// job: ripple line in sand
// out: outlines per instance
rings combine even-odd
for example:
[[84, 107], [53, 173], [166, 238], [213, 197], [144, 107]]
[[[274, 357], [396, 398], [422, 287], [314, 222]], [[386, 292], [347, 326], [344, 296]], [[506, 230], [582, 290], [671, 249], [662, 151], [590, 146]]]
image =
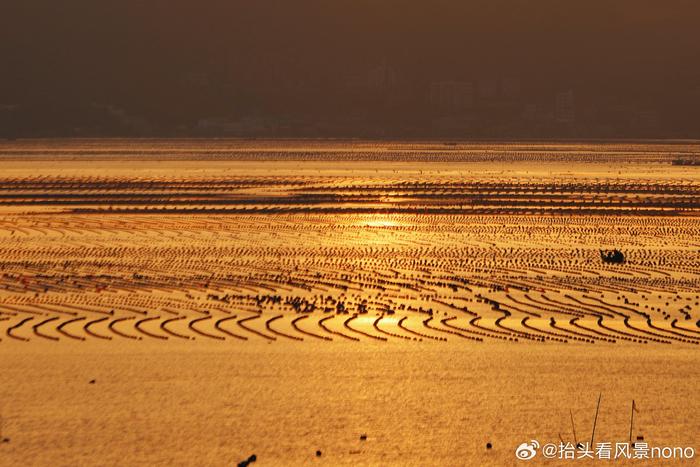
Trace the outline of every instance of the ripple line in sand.
[[39, 337], [47, 339], [53, 341], [60, 341], [59, 337], [53, 336], [40, 332], [39, 329], [42, 326], [51, 322], [58, 320], [60, 318], [55, 316], [46, 319], [32, 326], [35, 335]]
[[[641, 312], [633, 308], [617, 304], [610, 303], [603, 300], [585, 295], [583, 295], [583, 299], [584, 298], [595, 301], [604, 305], [608, 307], [616, 308], [628, 311], [636, 314], [641, 316], [645, 315]], [[608, 311], [615, 313], [624, 315], [624, 313], [616, 312], [614, 310], [608, 309]]]
[[513, 329], [508, 327], [501, 323], [510, 315], [505, 315], [495, 320], [494, 324], [495, 326], [505, 331], [526, 339], [533, 340], [539, 342], [544, 342], [547, 336], [543, 336]]
[[677, 337], [668, 336], [661, 334], [662, 336], [681, 341], [681, 342], [688, 343], [696, 345], [699, 343], [700, 337], [689, 336], [672, 330], [661, 328], [653, 324], [652, 320], [649, 318], [647, 318], [647, 325], [651, 328], [661, 332], [671, 334]]
[[[568, 299], [578, 304], [580, 308], [584, 310], [588, 313], [593, 314], [596, 316], [600, 316], [601, 315], [609, 318], [613, 318], [619, 313], [607, 307], [593, 304], [586, 303], [568, 294], [563, 295]], [[602, 309], [606, 311], [600, 311], [596, 309]]]
[[179, 316], [165, 320], [160, 323], [160, 328], [165, 332], [171, 336], [182, 339], [188, 340], [192, 339], [190, 336], [178, 333], [166, 327], [167, 324], [173, 322], [181, 320], [186, 319], [186, 316]]
[[[435, 317], [431, 316], [423, 321], [423, 325], [427, 328], [434, 331], [448, 334], [457, 336], [465, 339], [472, 340], [480, 342], [484, 342], [482, 338], [473, 337], [464, 335], [457, 331], [453, 329], [443, 329], [430, 325], [430, 323]], [[441, 319], [440, 323], [444, 324]], [[443, 340], [447, 340], [446, 338]]]
[[645, 337], [634, 334], [629, 333], [606, 326], [603, 322], [603, 316], [598, 316], [597, 323], [599, 327], [615, 334], [619, 335], [617, 338], [634, 342], [645, 343], [646, 345], [647, 341]]
[[397, 322], [397, 326], [404, 331], [408, 333], [417, 337], [420, 342], [423, 338], [434, 340], [440, 340], [440, 338], [433, 336], [421, 333], [410, 329], [402, 323], [409, 317], [404, 316]]
[[85, 341], [86, 338], [82, 336], [79, 336], [68, 333], [64, 328], [69, 324], [76, 322], [82, 321], [86, 319], [85, 317], [79, 317], [71, 319], [65, 321], [58, 326], [57, 326], [56, 330], [63, 335], [69, 338], [76, 340]]
[[[598, 330], [586, 327], [578, 323], [579, 317], [573, 318], [569, 321], [569, 324], [577, 328], [594, 334], [602, 337], [598, 337], [598, 339], [605, 340], [612, 343], [616, 343], [617, 339], [626, 340], [631, 340], [633, 339], [617, 334], [611, 334], [602, 332]], [[598, 317], [599, 320], [603, 317]]]
[[652, 336], [647, 338], [647, 339], [654, 342], [667, 344], [671, 344], [671, 342], [663, 339], [669, 339], [680, 340], [670, 336], [665, 336], [633, 326], [630, 322], [628, 317], [626, 316], [623, 321], [625, 326], [629, 329], [645, 335]]
[[350, 326], [350, 324], [353, 320], [358, 318], [358, 315], [352, 315], [344, 321], [343, 325], [347, 329], [373, 339], [384, 342], [388, 341], [386, 337], [373, 335], [369, 333], [356, 329]]
[[335, 315], [331, 315], [320, 319], [318, 323], [320, 327], [330, 334], [337, 335], [346, 339], [354, 341], [360, 341], [360, 339], [354, 336], [347, 335], [341, 332], [332, 330], [325, 325], [325, 321], [327, 321], [335, 317]]
[[521, 325], [525, 328], [533, 331], [537, 333], [541, 333], [546, 335], [545, 339], [546, 338], [564, 343], [568, 343], [568, 339], [583, 341], [588, 343], [589, 341], [573, 336], [568, 336], [553, 332], [537, 328], [527, 323], [531, 318], [526, 316], [521, 319]]
[[700, 334], [700, 331], [696, 330], [689, 329], [678, 325], [677, 322], [679, 321], [676, 319], [674, 319], [671, 324], [671, 326], [675, 329], [681, 330], [682, 331], [691, 333]]
[[29, 342], [30, 339], [22, 336], [14, 335], [13, 331], [18, 329], [24, 324], [34, 319], [33, 317], [28, 317], [23, 319], [17, 323], [7, 328], [6, 335], [11, 338], [25, 342]]
[[[555, 318], [551, 317], [550, 320], [550, 326], [554, 329], [559, 330], [566, 333], [581, 337], [585, 339], [588, 339], [592, 341], [593, 344], [596, 340], [600, 340], [606, 342], [613, 343], [617, 342], [613, 339], [610, 339], [606, 337], [596, 337], [596, 336], [583, 333], [564, 328], [557, 325]], [[571, 321], [579, 318], [573, 318], [570, 322], [572, 325]]]
[[491, 335], [488, 337], [497, 338], [501, 338], [499, 339], [518, 341], [517, 334], [505, 331], [488, 328], [477, 324], [482, 318], [480, 315], [476, 317], [472, 318], [469, 322], [470, 325], [477, 328], [490, 333], [496, 334], [500, 334], [502, 337]]
[[309, 331], [304, 330], [297, 324], [303, 320], [310, 317], [307, 315], [303, 315], [296, 318], [291, 322], [292, 326], [296, 331], [301, 333], [310, 337], [317, 338], [323, 340], [330, 341], [334, 340], [331, 337], [319, 335], [313, 333]]
[[379, 324], [383, 316], [378, 316], [373, 322], [373, 326], [377, 332], [381, 333], [387, 336], [392, 337], [399, 338], [407, 340], [413, 340], [416, 338], [413, 338], [396, 333], [394, 333], [384, 330], [379, 327]]
[[295, 336], [281, 332], [276, 330], [271, 327], [272, 322], [282, 318], [284, 315], [277, 315], [267, 320], [265, 324], [266, 328], [272, 333], [276, 335], [294, 340], [301, 341], [305, 340], [301, 337]]
[[108, 326], [109, 329], [116, 334], [122, 337], [135, 340], [140, 340], [143, 338], [140, 336], [134, 336], [124, 333], [116, 328], [116, 325], [118, 322], [134, 320], [137, 318], [133, 317], [125, 317], [123, 318], [118, 318], [111, 321]]
[[163, 340], [168, 340], [168, 336], [164, 336], [155, 334], [148, 331], [142, 328], [141, 325], [148, 322], [160, 319], [160, 316], [155, 316], [157, 317], [145, 318], [140, 320], [135, 323], [135, 329], [147, 336], [150, 337]]
[[222, 324], [227, 321], [236, 319], [237, 318], [236, 314], [231, 316], [225, 317], [220, 319], [215, 322], [215, 328], [224, 333], [234, 338], [242, 340], [248, 340], [248, 337], [239, 335], [232, 332], [223, 328]]
[[[440, 321], [446, 327], [454, 330], [461, 334], [467, 333], [468, 334], [473, 334], [481, 337], [482, 342], [484, 337], [496, 339], [507, 340], [509, 339], [499, 335], [492, 335], [486, 332], [470, 330], [456, 325], [450, 324], [450, 321], [456, 320], [458, 318], [455, 316], [450, 316], [452, 317], [445, 318]], [[471, 319], [475, 320], [478, 318], [478, 315]]]
[[243, 329], [247, 331], [257, 335], [268, 340], [275, 341], [277, 337], [269, 336], [264, 333], [247, 326], [244, 323], [260, 318], [260, 315], [255, 315], [249, 317], [243, 318], [237, 321], [237, 324]]
[[[0, 317], [0, 321], [5, 321], [10, 319], [11, 318], [5, 317]], [[2, 340], [2, 338], [0, 338], [0, 343]]]
[[225, 340], [224, 336], [219, 336], [212, 334], [207, 333], [196, 328], [195, 328], [194, 324], [199, 322], [208, 320], [213, 318], [209, 315], [203, 317], [197, 318], [190, 321], [188, 325], [189, 329], [198, 334], [205, 337], [218, 340]]
[[91, 326], [109, 319], [110, 317], [106, 316], [89, 322], [84, 325], [83, 327], [86, 333], [91, 336], [97, 338], [105, 340], [112, 340], [112, 336], [104, 336], [96, 333], [90, 329]]

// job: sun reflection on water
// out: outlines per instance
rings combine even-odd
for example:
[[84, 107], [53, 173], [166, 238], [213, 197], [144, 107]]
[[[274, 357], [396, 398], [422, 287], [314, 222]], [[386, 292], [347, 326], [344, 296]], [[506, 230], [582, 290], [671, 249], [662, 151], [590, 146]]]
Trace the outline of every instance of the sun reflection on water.
[[397, 221], [396, 219], [386, 215], [369, 215], [365, 216], [357, 221], [356, 225], [368, 227], [388, 228], [400, 226], [401, 222]]

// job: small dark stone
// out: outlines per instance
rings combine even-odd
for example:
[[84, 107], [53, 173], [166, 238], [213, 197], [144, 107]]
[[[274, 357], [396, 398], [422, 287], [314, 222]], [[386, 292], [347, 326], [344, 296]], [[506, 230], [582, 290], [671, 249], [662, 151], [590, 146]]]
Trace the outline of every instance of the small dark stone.
[[361, 434], [360, 436], [360, 440], [363, 441], [365, 441], [367, 439], [367, 435], [365, 434]]
[[486, 449], [492, 449], [492, 443], [488, 442], [486, 444]]
[[638, 435], [636, 439], [639, 441], [643, 441], [644, 440], [644, 436], [640, 435]]
[[1, 442], [4, 443], [8, 443], [10, 442], [10, 438], [2, 438]]
[[316, 453], [316, 457], [320, 457], [322, 456], [322, 452], [319, 450], [317, 450]]
[[93, 379], [89, 381], [89, 384], [94, 384], [97, 382], [95, 381], [97, 380]]
[[253, 454], [248, 458], [248, 462], [251, 463], [256, 462], [257, 458], [258, 457], [254, 454]]

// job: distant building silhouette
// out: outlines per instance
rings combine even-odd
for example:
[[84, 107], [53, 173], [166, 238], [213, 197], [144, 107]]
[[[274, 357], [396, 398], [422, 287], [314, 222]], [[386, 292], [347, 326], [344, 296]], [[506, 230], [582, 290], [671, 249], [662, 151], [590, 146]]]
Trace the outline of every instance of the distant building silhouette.
[[555, 99], [555, 121], [559, 123], [568, 124], [573, 124], [575, 121], [575, 98], [573, 90], [567, 90], [569, 91], [557, 92]]
[[360, 90], [364, 92], [369, 91], [384, 91], [393, 88], [397, 85], [397, 71], [384, 60], [381, 64], [368, 69], [360, 70], [358, 74], [351, 75], [345, 80], [345, 86], [350, 89]]
[[397, 72], [390, 66], [386, 64], [386, 59], [382, 64], [370, 70], [369, 71], [366, 76], [366, 83], [369, 88], [379, 89], [384, 88], [389, 88], [395, 86], [397, 81]]
[[450, 81], [432, 82], [430, 88], [430, 99], [431, 107], [435, 110], [447, 113], [456, 113], [471, 109], [474, 104], [474, 88], [471, 82]]

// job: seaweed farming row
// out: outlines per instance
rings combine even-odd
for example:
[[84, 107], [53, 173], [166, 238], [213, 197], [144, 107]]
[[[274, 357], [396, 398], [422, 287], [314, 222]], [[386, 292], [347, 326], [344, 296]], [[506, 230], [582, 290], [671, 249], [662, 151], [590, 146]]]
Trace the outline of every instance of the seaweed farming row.
[[694, 180], [608, 179], [587, 179], [561, 180], [556, 178], [526, 177], [498, 181], [488, 178], [464, 180], [459, 177], [434, 177], [429, 181], [373, 179], [357, 177], [233, 177], [222, 178], [174, 179], [155, 178], [144, 180], [129, 178], [79, 178], [49, 177], [11, 178], [0, 180], [0, 206], [31, 209], [54, 208], [66, 213], [120, 214], [124, 213], [249, 214], [261, 213], [274, 214], [296, 213], [339, 214], [500, 214], [604, 215], [693, 216], [700, 214], [700, 183]]
[[[670, 344], [697, 345], [700, 341], [700, 286], [699, 219], [689, 218], [626, 217], [619, 223], [607, 217], [580, 216], [568, 222], [549, 216], [344, 215], [332, 219], [324, 215], [205, 216], [58, 214], [7, 214], [0, 223], [0, 331], [3, 341], [64, 340], [228, 340], [242, 342], [252, 339], [304, 341], [443, 341], [448, 340], [599, 344]], [[594, 245], [626, 244], [625, 264], [603, 264]]]

